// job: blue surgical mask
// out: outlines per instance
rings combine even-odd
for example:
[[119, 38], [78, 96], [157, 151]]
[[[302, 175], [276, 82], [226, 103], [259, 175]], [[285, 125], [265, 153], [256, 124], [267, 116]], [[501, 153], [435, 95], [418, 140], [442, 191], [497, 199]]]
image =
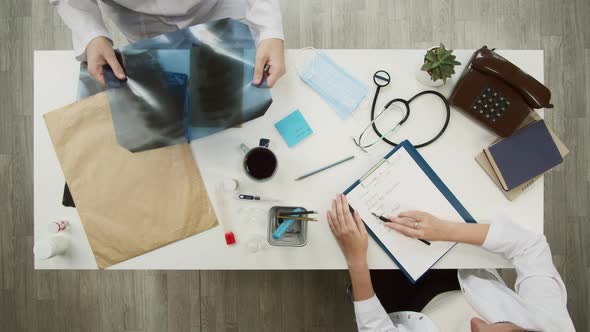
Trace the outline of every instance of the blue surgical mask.
[[322, 51], [315, 51], [313, 56], [307, 60], [302, 69], [298, 74], [301, 79], [321, 96], [337, 113], [342, 119], [348, 118], [356, 109], [368, 93], [368, 87], [352, 75], [345, 69], [337, 64]]

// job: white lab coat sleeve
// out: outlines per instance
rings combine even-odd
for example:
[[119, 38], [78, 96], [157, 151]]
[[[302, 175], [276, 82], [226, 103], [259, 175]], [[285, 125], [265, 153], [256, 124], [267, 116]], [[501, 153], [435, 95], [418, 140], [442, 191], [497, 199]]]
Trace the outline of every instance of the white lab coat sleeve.
[[49, 0], [56, 8], [63, 21], [71, 29], [73, 46], [78, 61], [86, 61], [86, 48], [89, 42], [95, 38], [101, 36], [111, 39], [109, 32], [105, 25], [97, 0]]
[[[537, 314], [555, 318], [554, 322], [560, 326], [562, 331], [575, 331], [566, 307], [567, 299], [567, 294], [565, 286], [553, 263], [551, 251], [544, 235], [536, 234], [524, 229], [504, 216], [500, 216], [495, 222], [491, 223], [486, 239], [482, 247], [492, 252], [503, 255], [514, 265], [517, 275], [515, 286], [515, 291], [524, 302], [528, 309]], [[565, 330], [563, 324], [564, 320], [566, 322]]]
[[354, 306], [357, 325], [359, 332], [379, 331], [380, 332], [396, 332], [400, 331], [396, 328], [375, 294], [370, 299], [354, 302]]
[[248, 8], [245, 16], [257, 38], [257, 42], [267, 39], [273, 38], [284, 39], [281, 13], [278, 0], [248, 0]]

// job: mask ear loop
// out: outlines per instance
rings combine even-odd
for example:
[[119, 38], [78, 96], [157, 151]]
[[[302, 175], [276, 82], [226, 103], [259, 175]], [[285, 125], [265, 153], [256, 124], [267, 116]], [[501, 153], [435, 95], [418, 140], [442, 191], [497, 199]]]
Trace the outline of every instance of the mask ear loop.
[[[307, 46], [309, 47], [304, 47], [298, 50], [297, 58], [295, 62], [295, 69], [296, 73], [299, 77], [301, 79], [305, 81], [304, 78], [301, 73], [301, 68], [299, 64], [301, 62], [298, 60], [302, 60], [304, 51], [312, 50], [314, 52], [314, 56], [317, 51], [314, 47]], [[310, 75], [311, 76], [307, 78], [313, 77], [315, 70], [315, 62], [312, 62], [311, 66]], [[304, 61], [305, 65], [306, 61]]]

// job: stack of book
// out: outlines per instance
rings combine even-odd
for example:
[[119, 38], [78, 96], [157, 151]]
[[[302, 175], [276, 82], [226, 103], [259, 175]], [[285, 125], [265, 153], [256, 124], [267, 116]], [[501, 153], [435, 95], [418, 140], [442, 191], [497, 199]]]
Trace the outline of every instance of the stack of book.
[[565, 156], [569, 151], [557, 136], [548, 128], [543, 120], [536, 116], [527, 124], [510, 136], [499, 140], [483, 150], [476, 158], [480, 165], [504, 193], [509, 200], [513, 200], [517, 197], [545, 173], [563, 162]]

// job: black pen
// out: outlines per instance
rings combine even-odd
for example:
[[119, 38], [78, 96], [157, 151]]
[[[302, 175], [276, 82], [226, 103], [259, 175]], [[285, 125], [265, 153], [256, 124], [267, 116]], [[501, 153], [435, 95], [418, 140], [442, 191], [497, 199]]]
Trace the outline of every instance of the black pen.
[[[382, 216], [378, 216], [378, 215], [372, 212], [370, 213], [374, 215], [374, 216], [380, 219], [381, 221], [389, 223], [390, 222], [391, 222], [390, 220]], [[431, 243], [429, 241], [421, 239], [417, 239], [427, 245], [431, 245]]]

